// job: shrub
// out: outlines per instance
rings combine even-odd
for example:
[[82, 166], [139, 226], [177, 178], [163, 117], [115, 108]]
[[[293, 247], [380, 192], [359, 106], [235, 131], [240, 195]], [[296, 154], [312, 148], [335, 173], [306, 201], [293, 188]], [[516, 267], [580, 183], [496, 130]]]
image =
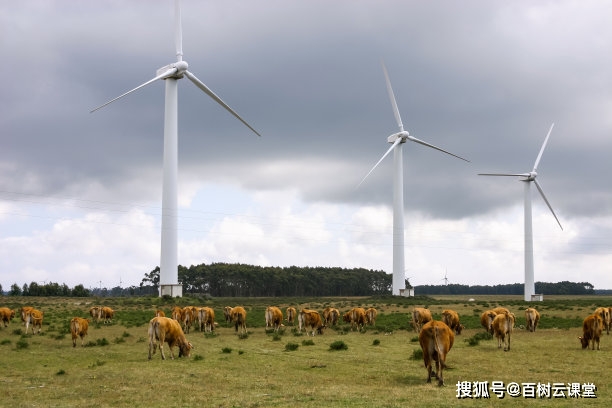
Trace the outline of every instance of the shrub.
[[227, 347], [223, 347], [225, 348], [222, 348], [222, 353], [229, 354], [232, 352], [232, 348]]
[[422, 360], [423, 358], [423, 352], [421, 348], [413, 350], [412, 356], [409, 358], [412, 360]]
[[294, 351], [298, 349], [299, 347], [300, 346], [296, 343], [287, 343], [285, 346], [285, 351]]
[[61, 369], [55, 374], [58, 375], [62, 375], [66, 374], [65, 370]]
[[307, 339], [309, 340], [303, 340], [302, 343], [303, 346], [310, 346], [315, 345], [314, 341], [311, 339]]
[[381, 345], [380, 344], [380, 340], [378, 339], [374, 339], [372, 344], [375, 346]]
[[330, 350], [336, 351], [341, 350], [347, 350], [348, 348], [348, 346], [343, 341], [339, 340], [330, 344]]
[[29, 347], [29, 344], [26, 339], [22, 338], [21, 338], [17, 341], [16, 346], [16, 348], [19, 349], [24, 349]]

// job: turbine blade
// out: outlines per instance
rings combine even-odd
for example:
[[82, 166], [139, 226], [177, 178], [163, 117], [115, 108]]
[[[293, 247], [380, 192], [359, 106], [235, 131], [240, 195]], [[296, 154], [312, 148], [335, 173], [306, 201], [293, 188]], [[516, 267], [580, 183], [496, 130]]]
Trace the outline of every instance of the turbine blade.
[[486, 176], [507, 176], [524, 177], [528, 177], [530, 176], [529, 173], [521, 173], [523, 174], [515, 173], [511, 173], [513, 174], [507, 173], [480, 173], [477, 175]]
[[148, 81], [129, 91], [91, 110], [90, 113], [92, 113], [110, 104], [123, 97], [160, 79], [163, 79], [171, 76], [179, 70], [176, 68], [170, 68], [163, 73]]
[[176, 55], [178, 61], [182, 61], [183, 52], [182, 47], [182, 20], [181, 15], [180, 0], [175, 0], [175, 37]]
[[387, 70], [383, 61], [382, 65], [386, 81], [387, 89], [388, 93], [392, 106], [396, 121], [399, 128], [400, 132], [403, 132], [404, 130], [401, 118], [396, 101]]
[[533, 169], [534, 173], [536, 171], [542, 155], [547, 143], [552, 131], [553, 127], [554, 127], [554, 123], [553, 122], [542, 146], [535, 162]]
[[536, 179], [533, 180], [537, 188], [548, 207], [558, 223], [561, 229], [562, 231], [563, 229], [563, 228], [558, 218], [549, 202], [546, 197], [540, 185]]
[[470, 161], [460, 156], [456, 155], [438, 147], [426, 142], [412, 136], [408, 135], [408, 139], [412, 141], [420, 144], [437, 150], [447, 154], [468, 162], [470, 162]]
[[262, 136], [243, 119], [231, 108], [203, 83], [192, 73], [188, 71], [185, 71], [185, 75], [197, 86], [204, 92], [234, 116], [256, 134], [259, 136]]
[[397, 139], [392, 145], [380, 159], [373, 167], [363, 178], [357, 186], [356, 188], [358, 188], [365, 180], [374, 170], [385, 158], [402, 140], [402, 138], [397, 138]]

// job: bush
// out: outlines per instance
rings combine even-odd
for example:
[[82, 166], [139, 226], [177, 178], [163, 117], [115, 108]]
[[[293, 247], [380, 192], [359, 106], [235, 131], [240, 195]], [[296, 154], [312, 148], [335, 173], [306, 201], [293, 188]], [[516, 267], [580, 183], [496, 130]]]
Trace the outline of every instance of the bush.
[[423, 358], [423, 352], [421, 348], [413, 350], [413, 353], [411, 357], [409, 358], [412, 360], [422, 360]]
[[310, 346], [315, 345], [314, 341], [311, 339], [307, 339], [309, 340], [303, 340], [302, 343], [303, 346]]
[[225, 348], [222, 348], [222, 353], [229, 354], [232, 352], [232, 348], [227, 347], [223, 347]]
[[463, 340], [468, 343], [469, 346], [476, 346], [478, 345], [480, 340], [490, 340], [492, 339], [492, 335], [490, 333], [486, 332], [478, 332], [475, 334], [470, 338], [466, 339]]
[[348, 346], [343, 341], [339, 340], [330, 344], [330, 350], [336, 351], [341, 350], [347, 350], [348, 348]]
[[16, 348], [19, 349], [24, 349], [29, 347], [29, 344], [26, 339], [22, 338], [21, 338], [17, 341], [16, 346]]
[[372, 344], [375, 346], [376, 346], [380, 345], [380, 341], [379, 339], [375, 339]]
[[298, 349], [299, 347], [300, 346], [296, 343], [287, 343], [285, 346], [285, 351], [294, 351]]

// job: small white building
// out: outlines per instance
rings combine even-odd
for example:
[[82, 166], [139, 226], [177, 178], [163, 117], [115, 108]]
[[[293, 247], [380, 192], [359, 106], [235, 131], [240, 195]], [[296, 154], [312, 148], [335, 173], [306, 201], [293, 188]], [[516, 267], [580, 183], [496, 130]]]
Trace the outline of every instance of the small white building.
[[399, 295], [405, 297], [414, 297], [414, 288], [410, 287], [411, 288], [401, 289], [399, 291]]

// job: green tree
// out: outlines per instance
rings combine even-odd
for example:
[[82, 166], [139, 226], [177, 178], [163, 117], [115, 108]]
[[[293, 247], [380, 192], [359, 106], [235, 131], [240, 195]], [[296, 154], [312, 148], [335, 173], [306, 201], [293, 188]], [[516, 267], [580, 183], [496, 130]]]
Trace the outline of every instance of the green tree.
[[11, 285], [11, 288], [9, 292], [9, 296], [20, 296], [22, 293], [22, 291], [20, 287], [15, 283]]

